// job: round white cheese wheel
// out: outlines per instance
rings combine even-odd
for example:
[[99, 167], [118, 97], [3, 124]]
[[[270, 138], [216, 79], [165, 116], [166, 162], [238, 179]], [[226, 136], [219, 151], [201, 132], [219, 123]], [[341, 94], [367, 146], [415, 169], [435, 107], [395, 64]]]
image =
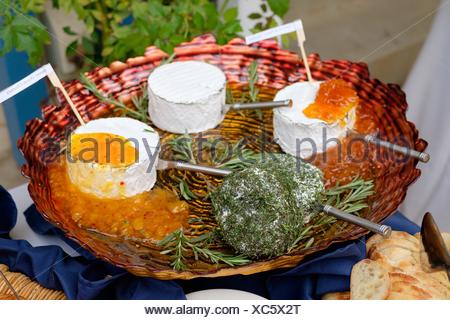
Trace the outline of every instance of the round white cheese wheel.
[[347, 130], [353, 127], [355, 120], [355, 108], [351, 109], [344, 120], [329, 124], [319, 119], [308, 118], [302, 111], [314, 102], [318, 91], [320, 87], [321, 82], [298, 82], [284, 88], [277, 93], [274, 100], [283, 100], [290, 99], [294, 102], [292, 107], [284, 107], [274, 109], [273, 123], [274, 127], [274, 136], [275, 140], [286, 153], [303, 158], [307, 158], [317, 153], [324, 153], [326, 149], [337, 145], [337, 141], [346, 136]]
[[157, 127], [163, 130], [179, 134], [190, 133], [195, 133], [216, 127], [223, 119], [226, 112], [225, 108], [226, 88], [226, 78], [223, 72], [218, 68], [207, 63], [195, 61], [188, 61], [184, 62], [175, 62], [158, 67], [151, 73], [148, 79], [149, 114], [152, 121]]
[[[101, 164], [93, 162], [74, 160], [68, 152], [67, 158], [67, 166], [69, 178], [81, 191], [92, 194], [100, 198], [120, 198], [129, 197], [150, 190], [154, 185], [156, 181], [156, 169], [159, 153], [159, 135], [155, 130], [146, 124], [136, 120], [122, 117], [124, 118], [104, 118], [91, 121], [84, 125], [77, 128], [72, 134], [107, 133], [116, 135], [121, 137], [127, 139], [136, 150], [138, 155], [136, 162], [126, 166], [115, 166], [111, 164]], [[95, 142], [85, 144], [90, 148], [95, 148]], [[116, 141], [111, 143], [120, 143]]]

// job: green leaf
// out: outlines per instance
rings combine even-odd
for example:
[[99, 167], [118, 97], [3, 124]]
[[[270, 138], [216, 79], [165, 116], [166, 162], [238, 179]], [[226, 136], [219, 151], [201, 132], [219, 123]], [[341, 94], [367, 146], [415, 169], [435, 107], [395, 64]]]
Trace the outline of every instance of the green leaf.
[[202, 15], [198, 12], [194, 12], [192, 19], [193, 23], [196, 28], [203, 29], [204, 27], [204, 19]]
[[94, 44], [87, 38], [86, 37], [82, 37], [82, 42], [81, 42], [84, 49], [84, 52], [89, 55], [93, 55], [95, 52]]
[[224, 20], [225, 22], [229, 22], [236, 19], [238, 16], [238, 9], [235, 7], [234, 7], [227, 9], [224, 13]]
[[288, 12], [290, 3], [290, 0], [268, 0], [268, 3], [271, 10], [278, 16], [282, 18]]
[[28, 13], [26, 12], [40, 13], [44, 11], [44, 5], [46, 1], [47, 0], [23, 0], [19, 2], [21, 2], [22, 10], [23, 12]]
[[22, 28], [33, 27], [33, 23], [31, 21], [31, 16], [27, 16], [20, 14], [15, 16], [14, 15], [13, 21], [12, 19], [11, 25], [17, 28]]
[[19, 51], [25, 51], [30, 52], [32, 51], [34, 46], [35, 46], [35, 42], [34, 40], [29, 34], [25, 33], [18, 32], [16, 35], [17, 38], [16, 47]]
[[218, 13], [214, 4], [212, 3], [207, 3], [204, 7], [205, 14], [208, 19], [206, 21], [206, 28], [209, 30], [214, 30], [217, 25], [219, 21]]
[[89, 15], [90, 16], [87, 16], [85, 20], [84, 20], [86, 28], [86, 31], [89, 33], [93, 33], [95, 26], [95, 22], [93, 17]]
[[74, 36], [78, 34], [72, 30], [70, 26], [65, 26], [63, 29], [64, 32], [69, 35]]
[[262, 3], [260, 7], [263, 12], [266, 13], [267, 11], [267, 5], [264, 3]]
[[100, 11], [96, 10], [94, 10], [89, 13], [98, 21], [103, 21], [105, 18], [104, 14]]
[[0, 29], [0, 37], [3, 41], [3, 46], [0, 51], [0, 55], [3, 55], [11, 51], [15, 44], [15, 32], [14, 34], [13, 29], [11, 26], [7, 26], [3, 29]]
[[262, 18], [262, 15], [259, 13], [252, 13], [248, 16], [250, 19], [254, 19], [253, 20]]
[[75, 40], [69, 44], [66, 48], [66, 56], [71, 57], [75, 56], [77, 54], [78, 44], [78, 40]]
[[147, 6], [149, 5], [143, 2], [137, 2], [137, 1], [132, 3], [131, 10], [132, 14], [135, 19], [145, 19], [147, 12]]
[[105, 57], [109, 55], [114, 51], [114, 47], [110, 46], [112, 47], [104, 47], [101, 53], [102, 56]]
[[126, 25], [124, 26], [117, 26], [113, 28], [113, 32], [114, 36], [118, 39], [125, 39], [133, 35], [133, 31], [131, 26]]

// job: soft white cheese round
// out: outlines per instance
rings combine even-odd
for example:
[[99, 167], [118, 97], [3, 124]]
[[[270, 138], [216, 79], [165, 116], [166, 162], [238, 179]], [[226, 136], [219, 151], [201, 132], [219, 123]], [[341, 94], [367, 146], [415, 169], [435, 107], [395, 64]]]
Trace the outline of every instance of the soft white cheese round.
[[148, 79], [149, 114], [152, 121], [157, 127], [163, 130], [175, 133], [195, 133], [216, 127], [222, 121], [227, 110], [225, 110], [226, 86], [226, 78], [223, 72], [218, 68], [207, 63], [195, 61], [187, 61], [185, 62], [175, 62], [158, 67], [151, 73]]
[[[137, 161], [130, 165], [121, 167], [108, 164], [101, 164], [93, 162], [76, 161], [67, 154], [67, 164], [68, 174], [72, 183], [78, 186], [81, 191], [92, 194], [100, 198], [120, 198], [129, 197], [150, 190], [154, 185], [156, 181], [156, 165], [158, 160], [159, 150], [159, 135], [155, 130], [146, 124], [136, 120], [122, 117], [124, 118], [104, 118], [91, 121], [84, 125], [77, 128], [72, 134], [93, 133], [107, 133], [116, 135], [129, 140], [137, 151], [138, 155]], [[92, 145], [94, 148], [94, 141]]]
[[307, 158], [314, 154], [325, 152], [327, 148], [336, 146], [338, 140], [346, 136], [347, 130], [353, 127], [355, 120], [355, 107], [348, 113], [346, 119], [330, 124], [318, 119], [309, 118], [302, 111], [314, 102], [318, 91], [320, 87], [321, 82], [298, 82], [284, 88], [277, 93], [274, 100], [283, 100], [290, 99], [294, 102], [292, 107], [284, 107], [274, 109], [273, 123], [274, 127], [274, 136], [275, 140], [286, 153], [303, 158]]

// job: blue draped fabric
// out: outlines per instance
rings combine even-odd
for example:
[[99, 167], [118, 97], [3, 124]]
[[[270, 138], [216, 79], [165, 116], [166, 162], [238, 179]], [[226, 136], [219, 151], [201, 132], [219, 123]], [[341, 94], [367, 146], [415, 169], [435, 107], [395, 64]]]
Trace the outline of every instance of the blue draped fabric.
[[[60, 237], [80, 253], [80, 257], [69, 257], [59, 246], [32, 247], [27, 241], [9, 239], [9, 233], [16, 223], [17, 209], [9, 193], [0, 185], [0, 262], [9, 266], [11, 270], [23, 273], [47, 287], [64, 291], [69, 299], [185, 299], [185, 293], [206, 289], [219, 288], [237, 289], [254, 293], [270, 299], [317, 299], [327, 292], [344, 291], [349, 289], [349, 279], [352, 265], [365, 258], [365, 238], [334, 245], [320, 253], [314, 255], [295, 268], [278, 270], [246, 276], [234, 276], [218, 278], [202, 278], [186, 281], [167, 281], [138, 277], [108, 263], [97, 259], [90, 253], [71, 240], [64, 237], [61, 231], [43, 219], [34, 206], [26, 210], [25, 216], [30, 227], [37, 233], [45, 235], [56, 235]], [[397, 213], [384, 222], [395, 229], [415, 233], [419, 231], [419, 227], [405, 218], [401, 213]]]

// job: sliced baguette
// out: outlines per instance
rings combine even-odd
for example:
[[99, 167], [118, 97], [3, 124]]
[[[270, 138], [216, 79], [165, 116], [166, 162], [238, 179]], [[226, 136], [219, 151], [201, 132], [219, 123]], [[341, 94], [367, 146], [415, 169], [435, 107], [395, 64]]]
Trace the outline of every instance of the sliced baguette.
[[351, 273], [350, 288], [350, 298], [353, 300], [382, 300], [388, 297], [390, 290], [390, 280], [388, 272], [379, 262], [367, 259], [365, 259], [354, 265]]
[[420, 287], [405, 281], [395, 281], [391, 283], [391, 289], [389, 294], [387, 298], [389, 300], [426, 300], [433, 299], [433, 296], [426, 290]]
[[368, 256], [370, 251], [372, 247], [377, 244], [383, 241], [384, 239], [383, 235], [375, 234], [367, 240], [366, 245], [366, 252]]
[[[411, 274], [409, 274], [398, 272], [389, 273], [391, 284], [391, 292], [401, 293], [403, 288], [408, 288], [411, 286], [416, 287], [422, 289], [420, 294], [428, 299], [447, 299], [447, 290], [442, 285], [427, 274], [423, 272], [418, 272]], [[413, 292], [416, 291], [418, 290], [413, 289]]]
[[449, 250], [450, 250], [450, 233], [442, 232], [444, 233], [441, 233], [444, 240], [444, 242]]
[[389, 239], [386, 239], [382, 236], [378, 234], [374, 235], [367, 240], [366, 245], [366, 252], [368, 255], [373, 246], [381, 243], [386, 246], [397, 245], [412, 249], [413, 250], [417, 250], [419, 242], [418, 238], [409, 234], [405, 232], [397, 231], [393, 231]]
[[374, 245], [371, 249], [370, 258], [383, 264], [391, 272], [393, 267], [402, 269], [415, 271], [421, 269], [420, 252], [419, 250], [412, 250], [403, 246], [398, 246], [392, 245], [388, 246], [381, 244]]

